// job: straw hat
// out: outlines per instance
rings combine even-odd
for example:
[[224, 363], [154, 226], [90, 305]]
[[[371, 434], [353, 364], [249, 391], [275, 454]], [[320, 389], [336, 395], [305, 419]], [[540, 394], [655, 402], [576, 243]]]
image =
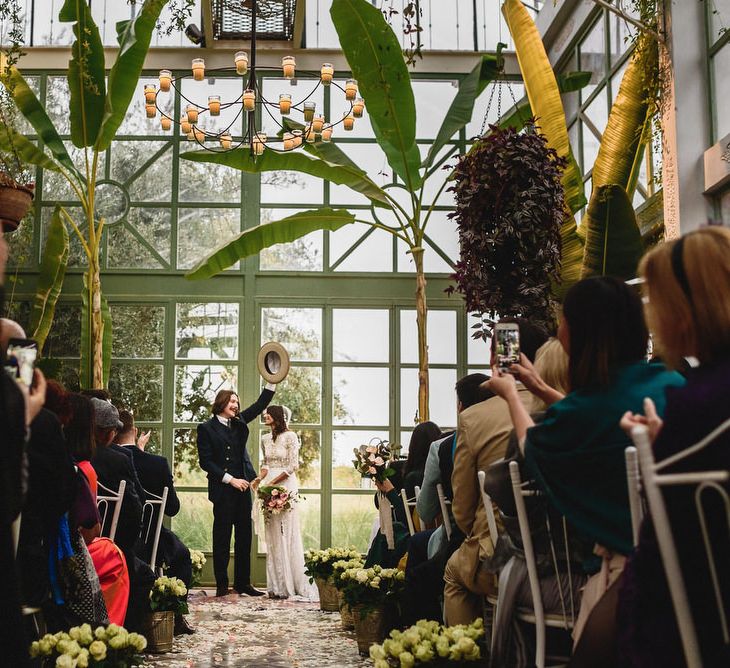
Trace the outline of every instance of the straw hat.
[[257, 362], [259, 372], [265, 381], [276, 384], [282, 382], [288, 374], [290, 367], [289, 355], [286, 349], [280, 344], [276, 342], [267, 342], [261, 348], [258, 353]]

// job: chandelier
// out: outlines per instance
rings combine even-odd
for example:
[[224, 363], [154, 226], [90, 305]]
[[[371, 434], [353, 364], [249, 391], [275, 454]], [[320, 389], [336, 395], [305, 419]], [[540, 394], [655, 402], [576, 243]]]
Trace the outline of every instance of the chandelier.
[[[297, 71], [295, 57], [291, 55], [283, 56], [281, 64], [283, 78], [292, 80], [301, 75], [317, 80], [312, 89], [300, 100], [294, 101], [290, 93], [280, 93], [278, 101], [266, 100], [259, 86], [256, 69], [256, 21], [258, 0], [251, 0], [251, 58], [246, 51], [235, 52], [233, 66], [208, 70], [208, 74], [229, 72], [248, 77], [246, 88], [238, 98], [228, 101], [222, 100], [220, 95], [209, 95], [205, 104], [183, 95], [181, 82], [191, 77], [195, 81], [203, 81], [207, 75], [204, 58], [192, 58], [191, 72], [175, 78], [168, 68], [159, 71], [159, 85], [144, 84], [145, 111], [147, 118], [154, 119], [159, 113], [162, 130], [169, 131], [176, 122], [187, 139], [212, 152], [224, 152], [242, 147], [248, 148], [252, 156], [262, 155], [265, 149], [281, 153], [296, 150], [305, 143], [330, 142], [335, 128], [341, 125], [345, 131], [353, 130], [355, 119], [363, 116], [365, 106], [362, 98], [358, 96], [357, 80], [347, 79], [343, 88], [334, 79], [335, 70], [331, 63], [323, 63], [319, 72]], [[312, 98], [319, 86], [334, 87], [342, 92], [350, 107], [341, 118], [334, 121], [319, 113]], [[158, 95], [178, 91], [185, 107], [179, 119], [171, 117], [158, 105]], [[270, 137], [257, 127], [257, 107], [261, 116], [266, 112], [282, 130], [276, 137]], [[237, 113], [225, 128], [218, 130], [206, 125], [205, 121], [220, 116], [221, 109], [233, 108]], [[245, 116], [246, 122], [241, 139], [237, 140], [231, 130], [241, 116]], [[293, 112], [303, 115], [303, 123], [287, 122]]]

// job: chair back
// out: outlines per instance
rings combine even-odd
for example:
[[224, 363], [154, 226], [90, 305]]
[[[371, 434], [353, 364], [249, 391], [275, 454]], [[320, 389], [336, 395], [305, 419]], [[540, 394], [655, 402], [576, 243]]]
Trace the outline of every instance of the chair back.
[[693, 564], [687, 566], [694, 569], [708, 569], [713, 589], [715, 607], [726, 650], [730, 647], [730, 638], [726, 611], [730, 602], [723, 599], [718, 572], [726, 571], [727, 563], [718, 564], [709, 530], [704, 504], [709, 497], [720, 501], [724, 510], [725, 523], [720, 530], [730, 532], [730, 501], [727, 490], [730, 474], [729, 470], [711, 470], [674, 473], [662, 473], [666, 468], [680, 462], [702, 450], [730, 427], [729, 419], [694, 445], [659, 462], [655, 462], [653, 450], [647, 427], [639, 424], [633, 428], [631, 435], [638, 452], [642, 481], [655, 531], [681, 638], [685, 658], [688, 668], [701, 668], [703, 662], [695, 624], [693, 619], [683, 575], [662, 488], [693, 487], [694, 493], [695, 509], [707, 560], [706, 564]]
[[150, 549], [150, 568], [155, 572], [158, 548], [168, 493], [168, 487], [163, 487], [162, 495], [158, 496], [144, 489], [146, 498], [143, 507], [141, 537], [145, 547]]
[[416, 485], [414, 487], [415, 499], [417, 502], [420, 495], [421, 490], [420, 486]]
[[438, 483], [436, 487], [444, 529], [448, 540], [450, 540], [452, 533], [452, 527], [449, 509], [451, 502], [446, 499], [442, 483]]
[[496, 549], [499, 539], [499, 532], [493, 505], [491, 498], [485, 490], [486, 473], [480, 470], [477, 474], [479, 483], [480, 492], [486, 515], [491, 541], [496, 551]]
[[415, 499], [411, 500], [407, 499], [407, 494], [405, 489], [401, 487], [400, 494], [403, 502], [409, 533], [411, 536], [415, 534], [415, 528], [412, 515], [414, 508], [415, 510], [416, 503]]
[[[115, 537], [126, 487], [126, 481], [122, 479], [116, 492], [106, 487], [100, 482], [98, 482], [98, 489], [102, 494], [97, 493], [97, 507], [101, 516], [102, 535], [113, 541]], [[111, 520], [108, 529], [106, 520], [111, 510]]]
[[637, 451], [635, 447], [630, 446], [625, 449], [625, 457], [629, 502], [631, 515], [633, 542], [634, 546], [638, 545], [640, 527], [645, 513], [645, 509], [641, 494], [641, 481], [639, 469]]

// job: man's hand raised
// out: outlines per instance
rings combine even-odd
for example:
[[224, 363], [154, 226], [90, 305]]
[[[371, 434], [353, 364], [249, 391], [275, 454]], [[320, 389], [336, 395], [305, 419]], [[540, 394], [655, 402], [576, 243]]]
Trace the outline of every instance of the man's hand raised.
[[244, 492], [249, 489], [250, 483], [244, 479], [232, 478], [229, 484], [239, 491]]

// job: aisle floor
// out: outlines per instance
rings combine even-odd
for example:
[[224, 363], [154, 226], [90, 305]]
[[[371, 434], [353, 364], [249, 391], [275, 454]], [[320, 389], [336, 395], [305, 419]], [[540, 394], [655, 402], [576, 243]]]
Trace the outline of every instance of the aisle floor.
[[241, 597], [234, 595], [216, 598], [213, 590], [194, 590], [189, 600], [190, 614], [187, 619], [198, 631], [193, 635], [176, 636], [172, 652], [160, 655], [146, 655], [145, 668], [351, 668], [364, 668], [373, 664], [370, 660], [359, 656], [354, 634], [342, 630], [338, 613], [320, 612], [318, 604], [271, 600], [266, 597]]

